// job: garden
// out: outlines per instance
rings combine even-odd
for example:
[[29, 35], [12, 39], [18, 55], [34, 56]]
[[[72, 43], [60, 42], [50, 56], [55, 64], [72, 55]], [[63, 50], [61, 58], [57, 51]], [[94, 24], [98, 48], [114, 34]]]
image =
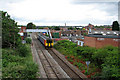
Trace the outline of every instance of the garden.
[[[81, 69], [79, 70], [89, 78], [100, 78], [104, 79], [105, 78], [109, 79], [113, 78], [116, 79], [120, 77], [119, 60], [120, 62], [119, 58], [119, 54], [118, 47], [108, 46], [101, 48], [98, 49], [94, 48], [93, 48], [86, 46], [80, 47], [82, 46], [76, 46], [78, 45], [68, 40], [60, 40], [62, 41], [58, 41], [54, 46], [54, 48], [58, 50], [59, 52], [63, 54], [68, 61], [79, 69]], [[87, 71], [87, 68], [86, 61], [90, 61], [89, 67]]]

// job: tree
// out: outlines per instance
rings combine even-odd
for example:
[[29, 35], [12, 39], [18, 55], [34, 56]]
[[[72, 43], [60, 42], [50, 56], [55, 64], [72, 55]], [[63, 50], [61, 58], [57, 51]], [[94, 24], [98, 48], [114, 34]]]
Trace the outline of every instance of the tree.
[[115, 31], [119, 31], [119, 25], [118, 21], [114, 21], [112, 25], [112, 30]]
[[53, 28], [56, 30], [60, 30], [60, 28], [56, 26], [56, 27]]
[[36, 29], [35, 23], [34, 25], [32, 22], [31, 22], [27, 24], [27, 29]]
[[73, 30], [73, 27], [69, 27], [68, 30]]
[[21, 42], [20, 35], [18, 34], [19, 30], [17, 26], [17, 24], [14, 20], [10, 18], [10, 14], [9, 16], [7, 12], [0, 11], [0, 12], [2, 15], [2, 47], [5, 48], [9, 48], [7, 47], [14, 48], [20, 44]]

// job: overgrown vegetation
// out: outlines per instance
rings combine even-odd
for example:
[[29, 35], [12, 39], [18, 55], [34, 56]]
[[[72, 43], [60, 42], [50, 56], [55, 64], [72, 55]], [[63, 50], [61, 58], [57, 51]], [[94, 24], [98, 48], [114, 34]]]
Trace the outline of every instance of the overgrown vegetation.
[[32, 41], [31, 38], [25, 38], [26, 43], [31, 44]]
[[19, 30], [17, 26], [17, 23], [12, 19], [10, 17], [7, 12], [0, 11], [0, 12], [2, 15], [2, 78], [35, 78], [39, 75], [37, 75], [38, 69], [38, 65], [36, 65], [33, 61], [31, 51], [30, 45], [31, 41], [28, 39], [27, 38], [27, 43], [30, 43], [28, 44], [22, 44], [22, 41], [20, 35], [18, 34]]
[[[35, 78], [39, 75], [37, 74], [38, 70], [38, 65], [33, 62], [32, 55], [30, 52], [26, 52], [25, 54], [22, 53], [16, 50], [10, 49], [2, 49], [2, 77], [5, 78]], [[24, 50], [21, 51], [25, 52], [27, 48], [28, 49], [29, 49], [28, 51], [30, 51], [30, 47], [30, 45], [24, 45], [24, 48], [22, 45], [21, 49], [22, 47]]]
[[[94, 77], [94, 78], [96, 77], [105, 79], [104, 78], [110, 79], [112, 78], [116, 79], [120, 77], [120, 71], [119, 66], [120, 66], [119, 62], [120, 62], [118, 55], [119, 57], [118, 49], [117, 47], [109, 46], [107, 46], [103, 48], [98, 49], [85, 46], [83, 47], [78, 46], [74, 43], [71, 42], [67, 40], [61, 40], [63, 41], [59, 41], [54, 45], [54, 49], [55, 48], [63, 54], [64, 54], [66, 59], [68, 59], [68, 61], [71, 61], [69, 62], [77, 67], [85, 74], [89, 77]], [[91, 62], [89, 66], [89, 69], [87, 73], [87, 67], [85, 63], [85, 61], [89, 61], [88, 60]]]

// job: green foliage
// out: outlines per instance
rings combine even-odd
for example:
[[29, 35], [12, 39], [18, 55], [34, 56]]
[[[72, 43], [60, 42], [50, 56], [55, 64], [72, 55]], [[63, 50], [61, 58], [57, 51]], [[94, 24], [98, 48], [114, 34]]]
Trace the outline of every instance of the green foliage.
[[60, 30], [60, 28], [56, 26], [55, 28], [54, 26], [54, 30]]
[[49, 37], [48, 33], [47, 35], [46, 33], [45, 36]]
[[34, 25], [32, 22], [31, 22], [27, 24], [27, 29], [36, 29], [35, 23]]
[[31, 53], [30, 46], [28, 45], [22, 44], [21, 41], [22, 43], [20, 35], [18, 35], [19, 30], [17, 26], [17, 23], [12, 19], [10, 17], [7, 12], [0, 11], [1, 14], [2, 12], [2, 48], [5, 48], [3, 49], [2, 50], [2, 78], [36, 78], [38, 69], [38, 67], [33, 61]]
[[102, 63], [103, 64], [105, 60], [105, 57], [108, 55], [107, 52], [108, 54], [107, 50], [103, 49], [98, 49], [95, 53], [94, 51], [94, 55], [92, 55], [92, 56], [94, 63], [96, 63], [100, 68]]
[[28, 56], [28, 55], [30, 52], [31, 51], [29, 46], [28, 46], [24, 44], [20, 45], [19, 45], [16, 50], [18, 53], [16, 54], [20, 54], [18, 55], [24, 57]]
[[[68, 40], [60, 40], [62, 41], [58, 41], [57, 44], [56, 44], [53, 46], [59, 49], [62, 48], [70, 50], [68, 49], [74, 49], [72, 48], [77, 47], [77, 44], [74, 43]], [[58, 45], [59, 45], [59, 46], [58, 47]]]
[[2, 47], [4, 48], [8, 48], [8, 47], [12, 48], [16, 48], [19, 44], [20, 39], [20, 35], [18, 34], [19, 30], [17, 26], [17, 24], [14, 20], [10, 18], [10, 14], [9, 16], [7, 12], [0, 11], [1, 14], [2, 12]]
[[32, 41], [31, 38], [25, 38], [26, 43], [31, 44]]
[[18, 53], [14, 50], [10, 49], [2, 49], [2, 77], [5, 78], [36, 78], [38, 74], [37, 75], [38, 69], [38, 65], [33, 62], [32, 58], [29, 58], [33, 56], [32, 55], [31, 56], [29, 52], [29, 55], [26, 57], [22, 57], [18, 55], [14, 55], [14, 53]]
[[43, 27], [38, 27], [38, 29], [43, 29]]
[[78, 46], [80, 47], [78, 47], [75, 49], [78, 56], [81, 56], [88, 59], [92, 61], [92, 56], [95, 51], [95, 48], [87, 47], [86, 46], [84, 47]]
[[98, 25], [94, 26], [96, 28], [106, 28], [103, 26], [96, 26]]
[[50, 29], [52, 29], [52, 26], [49, 26], [51, 27], [47, 27]]
[[88, 35], [86, 34], [88, 33], [83, 33], [84, 36]]
[[73, 27], [69, 27], [68, 30], [73, 30]]
[[113, 78], [117, 78], [115, 79], [117, 80], [118, 77], [120, 77], [120, 71], [118, 66], [114, 65], [110, 66], [112, 65], [104, 65], [103, 69], [102, 70], [102, 77], [105, 78], [109, 79]]
[[19, 27], [24, 27], [22, 26], [26, 27], [28, 26], [22, 25], [16, 25]]
[[[70, 55], [74, 55], [78, 57], [78, 59], [83, 59], [84, 57], [84, 61], [89, 60], [90, 60], [91, 63], [89, 64], [94, 64], [97, 68], [97, 65], [100, 70], [101, 68], [101, 73], [96, 73], [96, 76], [98, 76], [102, 78], [107, 78], [109, 79], [114, 78], [116, 79], [120, 77], [120, 68], [119, 70], [120, 63], [119, 63], [120, 61], [119, 56], [118, 47], [108, 46], [98, 49], [85, 46], [84, 47], [76, 46], [76, 44], [74, 44], [74, 43], [67, 40], [60, 40], [62, 41], [58, 41], [54, 46], [56, 49], [62, 53], [67, 56]], [[82, 66], [84, 66], [80, 63], [81, 64], [77, 63], [74, 63], [74, 65], [76, 65], [81, 68], [81, 65]], [[68, 59], [69, 61], [69, 57], [67, 57]], [[72, 62], [71, 58], [70, 61]], [[82, 67], [82, 68], [86, 68], [84, 67]], [[87, 71], [86, 74], [88, 74]]]
[[119, 25], [118, 21], [114, 21], [112, 25], [112, 30], [115, 31], [119, 31]]
[[111, 78], [116, 78], [120, 77], [120, 68], [119, 70], [120, 66], [119, 68], [120, 64], [119, 66], [120, 59], [119, 58], [118, 48], [107, 47], [106, 50], [107, 48], [110, 52], [109, 53], [105, 58], [104, 64], [102, 64], [103, 70], [102, 68], [102, 73], [103, 77], [109, 78], [113, 77]]

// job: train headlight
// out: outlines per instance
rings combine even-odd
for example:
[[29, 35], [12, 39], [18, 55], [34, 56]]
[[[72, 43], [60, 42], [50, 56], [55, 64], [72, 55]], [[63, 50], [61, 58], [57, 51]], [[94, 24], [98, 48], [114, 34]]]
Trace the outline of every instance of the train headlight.
[[49, 43], [46, 43], [46, 47], [48, 44]]
[[53, 46], [53, 43], [50, 44]]

